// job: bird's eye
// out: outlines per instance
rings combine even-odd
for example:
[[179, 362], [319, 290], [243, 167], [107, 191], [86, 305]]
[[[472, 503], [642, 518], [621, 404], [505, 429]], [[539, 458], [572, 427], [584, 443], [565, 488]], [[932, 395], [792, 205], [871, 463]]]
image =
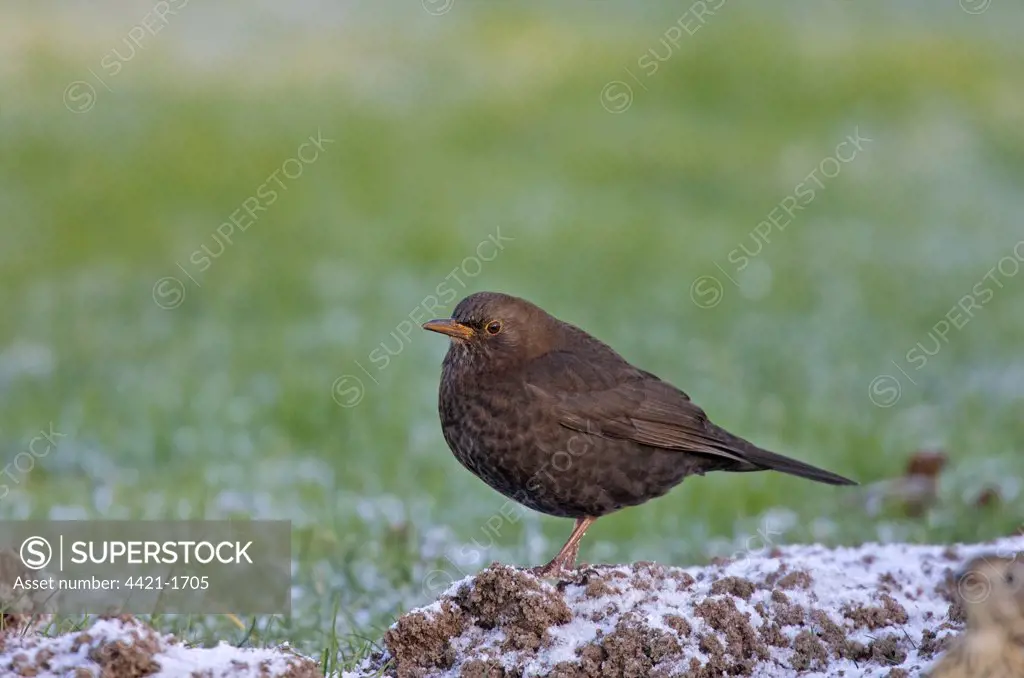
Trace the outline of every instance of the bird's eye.
[[1008, 571], [1005, 577], [1006, 583], [1010, 585], [1015, 585], [1016, 581], [1016, 577], [1014, 571]]
[[502, 327], [502, 322], [495, 320], [488, 322], [485, 328], [488, 334], [492, 335], [496, 335], [501, 331]]

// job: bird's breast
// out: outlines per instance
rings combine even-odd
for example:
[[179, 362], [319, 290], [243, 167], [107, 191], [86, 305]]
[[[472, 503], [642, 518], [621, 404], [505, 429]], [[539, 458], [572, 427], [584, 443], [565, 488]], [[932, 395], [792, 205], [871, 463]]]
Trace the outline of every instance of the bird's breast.
[[439, 411], [444, 438], [460, 463], [495, 489], [530, 506], [524, 496], [537, 486], [537, 479], [551, 463], [552, 457], [563, 443], [561, 437], [567, 432], [559, 426], [553, 415], [527, 396], [525, 388], [522, 384], [494, 382], [477, 387], [471, 386], [460, 388], [458, 384], [445, 380], [440, 390]]
[[495, 490], [531, 508], [551, 515], [568, 517], [601, 516], [623, 507], [635, 505], [666, 492], [691, 471], [687, 456], [643, 446], [628, 440], [612, 439], [565, 427], [547, 402], [536, 397], [522, 384], [494, 381], [460, 387], [458, 381], [445, 379], [441, 385], [439, 408], [444, 437], [459, 462]]
[[449, 382], [441, 387], [439, 413], [445, 437], [454, 454], [464, 463], [476, 463], [479, 458], [495, 457], [491, 464], [500, 464], [514, 450], [521, 452], [523, 433], [538, 425], [537, 414], [523, 398], [523, 389], [510, 385], [493, 384], [489, 387], [463, 387]]

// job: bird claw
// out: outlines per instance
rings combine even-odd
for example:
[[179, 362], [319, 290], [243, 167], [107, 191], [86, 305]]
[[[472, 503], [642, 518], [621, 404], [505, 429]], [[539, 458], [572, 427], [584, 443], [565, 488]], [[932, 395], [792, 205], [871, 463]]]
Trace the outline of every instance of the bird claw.
[[571, 570], [567, 570], [559, 563], [549, 563], [549, 564], [532, 568], [528, 568], [526, 572], [538, 578], [560, 578], [573, 572]]
[[526, 569], [526, 572], [538, 578], [549, 579], [556, 579], [563, 583], [567, 584], [571, 583], [575, 584], [586, 583], [589, 577], [600, 574], [597, 569], [587, 564], [580, 564], [570, 569], [565, 567], [560, 563], [553, 562], [546, 565]]

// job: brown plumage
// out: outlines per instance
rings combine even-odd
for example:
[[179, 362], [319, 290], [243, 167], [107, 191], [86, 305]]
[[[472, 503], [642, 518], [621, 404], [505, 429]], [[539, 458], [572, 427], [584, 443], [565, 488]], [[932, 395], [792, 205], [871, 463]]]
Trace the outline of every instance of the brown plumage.
[[654, 375], [631, 365], [610, 347], [576, 327], [558, 320], [532, 303], [506, 294], [481, 292], [461, 300], [450, 319], [429, 321], [423, 328], [451, 336], [452, 341], [443, 362], [439, 396], [439, 410], [444, 438], [459, 462], [493, 488], [528, 507], [553, 516], [576, 518], [576, 527], [557, 557], [538, 571], [548, 575], [574, 565], [580, 538], [596, 518], [665, 494], [686, 477], [719, 470], [735, 472], [775, 470], [829, 484], [850, 486], [854, 481], [763, 449], [712, 424], [687, 394]]
[[1014, 558], [991, 556], [979, 557], [970, 562], [958, 579], [957, 594], [967, 613], [967, 629], [954, 642], [930, 674], [930, 678], [1024, 678], [1024, 559], [1024, 553]]

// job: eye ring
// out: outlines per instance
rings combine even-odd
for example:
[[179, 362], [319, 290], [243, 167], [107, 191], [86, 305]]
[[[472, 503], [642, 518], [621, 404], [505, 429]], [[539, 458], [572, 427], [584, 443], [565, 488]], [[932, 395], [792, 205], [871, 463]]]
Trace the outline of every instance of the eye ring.
[[500, 333], [502, 329], [502, 322], [497, 320], [493, 320], [488, 322], [485, 328], [486, 332], [491, 335], [496, 335]]

